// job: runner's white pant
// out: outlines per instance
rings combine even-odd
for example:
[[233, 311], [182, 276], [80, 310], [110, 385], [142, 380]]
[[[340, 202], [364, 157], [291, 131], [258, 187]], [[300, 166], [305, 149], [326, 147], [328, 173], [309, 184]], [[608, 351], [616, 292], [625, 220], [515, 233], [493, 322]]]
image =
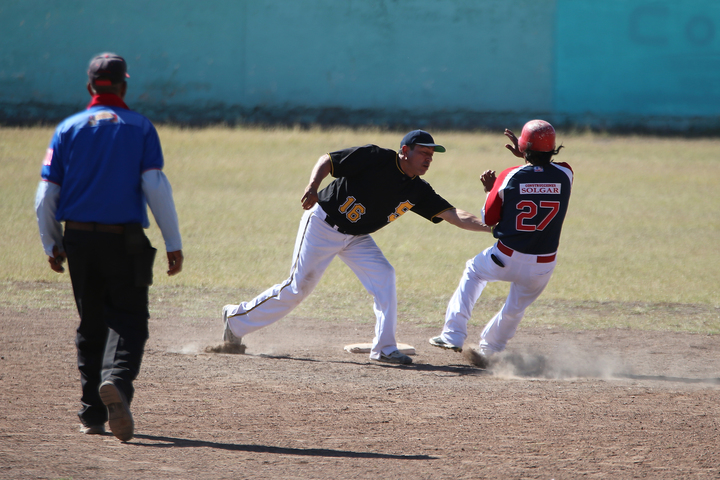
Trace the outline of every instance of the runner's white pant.
[[[537, 256], [513, 252], [512, 256], [505, 255], [494, 245], [467, 262], [458, 287], [449, 302], [446, 312], [445, 323], [441, 336], [443, 340], [457, 346], [463, 346], [467, 336], [467, 325], [472, 313], [474, 306], [488, 282], [503, 281], [511, 282], [510, 290], [505, 303], [501, 309], [486, 325], [481, 334], [480, 348], [492, 352], [500, 352], [504, 350], [508, 341], [513, 337], [524, 315], [526, 308], [538, 298], [548, 284], [556, 264], [556, 260], [550, 263], [537, 263]], [[492, 253], [506, 266], [500, 267], [491, 258]]]
[[287, 315], [311, 293], [334, 257], [338, 256], [352, 269], [368, 292], [373, 296], [376, 319], [375, 333], [370, 358], [379, 359], [381, 352], [387, 354], [397, 349], [395, 337], [397, 320], [397, 305], [395, 271], [370, 235], [347, 235], [340, 233], [327, 224], [324, 211], [317, 205], [303, 214], [296, 239], [290, 276], [285, 282], [271, 287], [251, 301], [232, 306], [228, 312], [228, 324], [234, 335], [241, 337], [277, 321]]

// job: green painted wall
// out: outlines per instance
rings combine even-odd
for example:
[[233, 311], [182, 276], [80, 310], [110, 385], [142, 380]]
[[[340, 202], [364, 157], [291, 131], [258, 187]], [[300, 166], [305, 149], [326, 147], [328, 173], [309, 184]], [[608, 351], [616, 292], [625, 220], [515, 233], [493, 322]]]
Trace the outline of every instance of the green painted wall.
[[403, 0], [126, 0], [122, 2], [93, 2], [82, 0], [0, 0], [0, 121], [8, 123], [55, 121], [85, 106], [87, 100], [85, 71], [90, 57], [105, 50], [126, 56], [130, 72], [128, 104], [154, 120], [203, 124], [208, 122], [323, 123], [473, 127], [515, 125], [531, 117], [542, 117], [558, 123], [611, 126], [625, 122], [641, 125], [672, 126], [678, 119], [686, 129], [717, 125], [718, 104], [720, 3], [715, 0], [686, 0], [681, 4], [667, 0]]
[[611, 125], [626, 124], [642, 124], [652, 127], [700, 128], [707, 127], [717, 128], [720, 114], [720, 3], [716, 0], [685, 0], [681, 2], [666, 0], [606, 0], [599, 2], [568, 0], [558, 0], [557, 15], [555, 93], [554, 112], [579, 122]]

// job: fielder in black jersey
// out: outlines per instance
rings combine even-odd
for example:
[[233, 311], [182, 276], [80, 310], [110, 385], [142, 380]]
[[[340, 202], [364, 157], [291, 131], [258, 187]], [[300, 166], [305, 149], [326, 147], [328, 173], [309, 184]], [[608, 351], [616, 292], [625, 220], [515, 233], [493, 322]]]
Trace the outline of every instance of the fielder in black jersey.
[[[369, 234], [393, 222], [410, 210], [437, 224], [443, 220], [464, 229], [489, 232], [490, 228], [474, 215], [454, 207], [434, 191], [420, 176], [426, 173], [436, 152], [445, 152], [445, 147], [435, 144], [431, 134], [417, 129], [404, 136], [398, 152], [372, 145], [344, 149], [321, 156], [312, 171], [310, 181], [301, 200], [305, 213], [299, 227], [290, 275], [286, 281], [270, 288], [251, 301], [223, 307], [224, 330], [223, 341], [243, 348], [242, 337], [282, 318], [310, 294], [335, 256], [340, 257], [356, 274], [361, 282], [374, 299], [374, 309], [377, 320], [370, 358], [376, 361], [404, 364], [412, 363], [412, 359], [398, 350], [396, 341], [397, 301], [394, 270]], [[336, 179], [318, 193], [319, 184], [330, 174]]]
[[549, 123], [541, 120], [534, 120], [525, 124], [519, 141], [509, 129], [504, 133], [513, 143], [506, 146], [515, 156], [526, 159], [526, 164], [506, 169], [497, 178], [494, 171], [485, 171], [480, 177], [488, 195], [483, 210], [483, 221], [492, 227], [497, 243], [467, 262], [460, 283], [447, 307], [442, 334], [429, 340], [431, 345], [460, 352], [467, 337], [467, 325], [474, 306], [488, 282], [501, 281], [511, 282], [510, 291], [505, 304], [483, 329], [478, 349], [469, 349], [471, 362], [484, 368], [488, 366], [493, 355], [504, 350], [508, 341], [513, 337], [527, 307], [537, 299], [547, 285], [556, 265], [556, 253], [571, 193], [574, 174], [569, 164], [551, 161], [562, 147], [555, 149], [555, 131]]
[[438, 215], [445, 211], [453, 209], [452, 205], [434, 191], [431, 186], [417, 175], [412, 176], [406, 175], [400, 165], [400, 157], [395, 151], [372, 145], [367, 145], [333, 152], [328, 154], [331, 160], [331, 175], [338, 178], [318, 194], [318, 203], [340, 232], [353, 235], [370, 234], [392, 222], [408, 211], [412, 211], [435, 223], [443, 221]]

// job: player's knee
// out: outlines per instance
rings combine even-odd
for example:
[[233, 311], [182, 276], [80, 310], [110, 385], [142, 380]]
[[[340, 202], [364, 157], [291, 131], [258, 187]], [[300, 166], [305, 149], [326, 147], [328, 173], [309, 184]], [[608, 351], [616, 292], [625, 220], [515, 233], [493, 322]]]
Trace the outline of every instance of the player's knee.
[[521, 310], [510, 308], [505, 308], [502, 313], [502, 318], [506, 323], [515, 324], [519, 324], [522, 320], [524, 316], [525, 309], [519, 309]]
[[295, 295], [301, 298], [300, 300], [309, 295], [314, 289], [320, 279], [321, 275], [314, 271], [306, 273], [303, 277], [295, 280], [294, 285]]
[[312, 292], [314, 285], [302, 282], [296, 285], [292, 292], [292, 296], [289, 296], [288, 301], [290, 304], [297, 305], [300, 303]]

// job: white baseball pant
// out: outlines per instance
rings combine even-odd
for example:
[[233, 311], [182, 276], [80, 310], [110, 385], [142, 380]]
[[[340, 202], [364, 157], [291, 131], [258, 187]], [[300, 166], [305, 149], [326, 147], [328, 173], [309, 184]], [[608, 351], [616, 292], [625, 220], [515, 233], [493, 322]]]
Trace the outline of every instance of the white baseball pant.
[[[504, 350], [508, 341], [513, 337], [524, 315], [526, 308], [538, 298], [548, 284], [556, 264], [555, 260], [549, 263], [538, 263], [538, 256], [519, 253], [515, 251], [511, 257], [502, 253], [495, 244], [467, 262], [458, 287], [449, 302], [446, 312], [444, 327], [441, 336], [444, 341], [462, 347], [467, 337], [467, 325], [472, 313], [474, 306], [488, 282], [504, 281], [511, 282], [509, 293], [505, 303], [500, 310], [486, 325], [481, 333], [480, 348], [491, 353], [496, 353]], [[494, 254], [505, 267], [498, 266], [490, 257]]]
[[241, 337], [277, 321], [289, 313], [311, 293], [334, 257], [338, 256], [351, 268], [366, 289], [374, 297], [374, 311], [377, 319], [370, 358], [379, 360], [381, 352], [387, 355], [397, 349], [396, 339], [397, 305], [395, 271], [370, 235], [347, 235], [338, 232], [325, 221], [326, 214], [318, 204], [303, 214], [296, 239], [290, 276], [285, 282], [273, 286], [250, 301], [231, 306], [228, 312], [228, 324], [234, 335]]

